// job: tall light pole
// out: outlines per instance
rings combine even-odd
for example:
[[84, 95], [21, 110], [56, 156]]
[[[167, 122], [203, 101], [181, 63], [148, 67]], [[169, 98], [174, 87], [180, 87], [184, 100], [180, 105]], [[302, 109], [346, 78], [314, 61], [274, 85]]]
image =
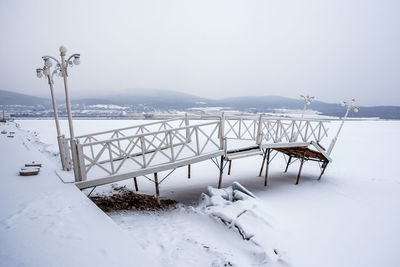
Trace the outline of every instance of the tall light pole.
[[68, 73], [67, 69], [72, 66], [80, 64], [80, 54], [75, 54], [71, 55], [68, 59], [65, 59], [67, 50], [65, 46], [60, 46], [59, 50], [61, 59], [59, 62], [55, 57], [49, 56], [43, 56], [44, 64], [46, 68], [50, 69], [53, 64], [52, 61], [54, 61], [58, 70], [59, 68], [59, 74], [63, 77], [64, 83], [65, 95], [69, 126], [71, 149], [72, 158], [74, 166], [75, 180], [79, 181], [78, 159], [77, 157], [76, 142], [74, 134], [71, 107], [67, 81]]
[[302, 118], [303, 120], [304, 116], [307, 106], [311, 104], [311, 102], [316, 98], [313, 96], [307, 96], [309, 95], [305, 96], [301, 95], [299, 96], [302, 97], [304, 101], [304, 106], [301, 118]]
[[359, 110], [360, 109], [356, 106], [354, 106], [355, 101], [354, 97], [350, 102], [343, 101], [341, 105], [344, 107], [348, 106], [347, 107], [346, 112], [343, 118], [342, 119], [340, 126], [328, 149], [327, 153], [329, 156], [335, 144], [343, 126], [346, 119], [347, 119], [349, 112], [353, 109], [356, 114]]
[[52, 73], [50, 68], [45, 66], [41, 68], [36, 69], [37, 77], [40, 78], [45, 77], [47, 78], [50, 89], [53, 110], [56, 127], [57, 134], [57, 138], [59, 149], [62, 166], [63, 170], [70, 170], [70, 162], [67, 162], [65, 157], [65, 153], [63, 145], [63, 138], [61, 134], [58, 115], [57, 107], [53, 88], [54, 82], [53, 78], [55, 74], [59, 74], [61, 69], [57, 68], [56, 68]]
[[[51, 56], [44, 56], [42, 57], [44, 61], [46, 67], [50, 68], [52, 65], [52, 60], [56, 62], [56, 67], [60, 69], [61, 75], [63, 77], [64, 83], [65, 94], [67, 111], [69, 124], [70, 138], [74, 140], [74, 134], [72, 117], [70, 100], [67, 80], [68, 74], [67, 70], [69, 66], [71, 67], [74, 65], [79, 65], [80, 63], [80, 54], [74, 54], [71, 56], [66, 60], [65, 59], [66, 54], [67, 50], [63, 45], [59, 49], [61, 58], [61, 62], [55, 58]], [[74, 58], [73, 60], [72, 62], [72, 58]]]

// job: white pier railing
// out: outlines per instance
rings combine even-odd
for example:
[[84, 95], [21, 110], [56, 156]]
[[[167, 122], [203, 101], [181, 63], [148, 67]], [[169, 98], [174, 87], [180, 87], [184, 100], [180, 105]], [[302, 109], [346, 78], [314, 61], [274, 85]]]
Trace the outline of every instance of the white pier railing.
[[99, 178], [108, 182], [151, 173], [158, 171], [174, 168], [225, 154], [222, 137], [220, 134], [220, 121], [214, 121], [200, 124], [140, 134], [93, 142], [89, 142], [81, 144], [78, 142], [77, 147], [80, 169], [80, 177], [83, 182], [88, 179]]
[[224, 135], [227, 139], [254, 140], [259, 145], [263, 143], [265, 144], [272, 143], [295, 143], [300, 142], [304, 143], [313, 141], [319, 143], [321, 142], [323, 138], [328, 136], [328, 130], [324, 125], [330, 121], [325, 120], [273, 118], [259, 116], [258, 118], [254, 117], [223, 117], [222, 120], [224, 123]]
[[[99, 141], [103, 140], [107, 140], [139, 134], [150, 133], [157, 131], [171, 129], [190, 125], [189, 124], [188, 116], [181, 116], [183, 117], [169, 119], [160, 121], [155, 121], [148, 123], [121, 128], [105, 131], [93, 133], [77, 136], [75, 138], [81, 144]], [[69, 141], [69, 139], [66, 140]]]
[[[259, 116], [255, 117], [238, 117], [222, 115], [218, 120], [213, 120], [202, 123], [191, 125], [187, 116], [180, 118], [154, 122], [128, 127], [79, 136], [72, 140], [64, 139], [63, 143], [67, 152], [67, 157], [70, 161], [69, 153], [76, 153], [76, 162], [73, 162], [75, 175], [75, 179], [82, 188], [116, 181], [171, 169], [220, 156], [228, 156], [227, 139], [246, 140], [246, 146], [250, 149], [257, 148], [261, 151], [266, 148], [273, 148], [297, 146], [307, 146], [316, 142], [320, 148], [321, 141], [328, 136], [328, 130], [326, 126], [327, 120], [277, 118]], [[71, 150], [71, 145], [76, 148]]]

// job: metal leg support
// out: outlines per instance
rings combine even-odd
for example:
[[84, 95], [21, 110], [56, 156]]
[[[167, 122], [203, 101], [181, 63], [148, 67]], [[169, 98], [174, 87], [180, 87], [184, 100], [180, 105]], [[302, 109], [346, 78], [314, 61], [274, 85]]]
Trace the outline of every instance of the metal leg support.
[[272, 149], [267, 149], [266, 154], [266, 161], [265, 159], [266, 165], [266, 170], [265, 175], [264, 186], [267, 186], [268, 174], [270, 159], [270, 150]]
[[267, 152], [265, 151], [263, 155], [263, 159], [259, 174], [259, 176], [262, 176], [262, 172], [264, 167], [265, 159], [266, 161], [266, 156]]
[[220, 164], [219, 168], [220, 172], [219, 177], [218, 188], [221, 188], [222, 181], [223, 171], [223, 156], [221, 156]]
[[289, 158], [284, 172], [286, 173], [288, 170], [288, 168], [291, 162], [292, 158], [292, 156], [289, 156]]
[[300, 167], [299, 170], [296, 182], [296, 186], [299, 182], [301, 173], [304, 162], [305, 156], [306, 153], [304, 153], [302, 158], [301, 159]]
[[191, 177], [191, 166], [189, 163], [188, 168], [188, 179], [192, 178]]
[[159, 197], [159, 188], [158, 177], [157, 173], [154, 173], [154, 179], [156, 191], [156, 197], [158, 204], [160, 204]]
[[319, 181], [324, 173], [326, 168], [328, 164], [328, 162], [324, 162], [322, 165], [322, 170], [320, 175], [318, 179], [318, 181]]
[[138, 191], [138, 189], [137, 178], [135, 177], [133, 178], [136, 191]]
[[232, 160], [229, 160], [228, 173], [229, 176], [231, 172], [231, 170]]

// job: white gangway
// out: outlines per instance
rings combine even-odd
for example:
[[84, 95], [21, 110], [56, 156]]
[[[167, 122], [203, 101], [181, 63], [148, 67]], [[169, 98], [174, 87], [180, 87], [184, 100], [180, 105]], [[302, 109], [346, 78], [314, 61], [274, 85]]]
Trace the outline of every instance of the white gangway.
[[172, 171], [179, 167], [188, 166], [188, 173], [190, 177], [190, 165], [201, 161], [212, 160], [218, 165], [219, 173], [218, 187], [221, 186], [224, 167], [229, 164], [228, 175], [234, 159], [252, 156], [262, 156], [261, 176], [265, 164], [265, 185], [267, 185], [268, 167], [273, 158], [270, 157], [272, 151], [281, 152], [288, 156], [286, 171], [293, 157], [301, 160], [297, 183], [300, 177], [301, 169], [304, 161], [313, 160], [322, 163], [320, 178], [331, 159], [330, 152], [324, 149], [329, 145], [327, 124], [331, 121], [318, 119], [297, 119], [276, 117], [254, 116], [227, 116], [223, 115], [202, 120], [185, 116], [107, 131], [78, 136], [75, 140], [63, 139], [63, 153], [66, 161], [73, 166], [76, 186], [82, 189], [133, 178], [136, 184], [136, 177], [154, 174], [154, 180], [157, 196], [159, 192], [158, 186], [167, 176], [160, 180], [157, 173], [168, 170]]

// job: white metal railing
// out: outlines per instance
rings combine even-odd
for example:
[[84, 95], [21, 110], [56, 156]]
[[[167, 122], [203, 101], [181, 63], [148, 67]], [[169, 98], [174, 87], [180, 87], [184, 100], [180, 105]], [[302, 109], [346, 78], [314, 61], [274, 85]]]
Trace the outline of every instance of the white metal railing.
[[[263, 147], [293, 145], [300, 143], [308, 143], [315, 142], [319, 144], [328, 134], [328, 130], [325, 126], [328, 120], [274, 118], [261, 116], [255, 117], [238, 117], [222, 115], [217, 121], [211, 121], [190, 126], [187, 116], [180, 118], [161, 121], [79, 136], [73, 140], [63, 139], [62, 143], [66, 153], [66, 161], [74, 166], [75, 178], [77, 182], [94, 177], [126, 175], [136, 171], [148, 168], [155, 170], [162, 165], [172, 167], [171, 163], [178, 163], [183, 160], [189, 161], [198, 160], [204, 160], [222, 151], [226, 154], [227, 148], [226, 139], [246, 140], [253, 141], [255, 146]], [[76, 153], [76, 162], [71, 162], [70, 153]]]
[[[77, 136], [75, 138], [78, 142], [82, 144], [86, 143], [112, 139], [117, 138], [139, 134], [149, 133], [164, 130], [171, 129], [189, 125], [189, 121], [187, 115], [177, 118], [173, 118], [165, 120], [152, 122], [128, 127], [121, 128], [105, 131], [93, 133]], [[67, 141], [71, 140], [68, 137]]]
[[224, 143], [220, 134], [220, 121], [214, 121], [191, 126], [187, 126], [134, 135], [115, 138], [107, 140], [88, 142], [81, 144], [78, 142], [77, 146], [80, 169], [80, 176], [81, 180], [85, 180], [90, 176], [114, 175], [122, 171], [129, 172], [133, 171], [189, 159], [193, 157], [224, 150]]
[[259, 116], [258, 118], [254, 117], [226, 117], [222, 116], [220, 121], [223, 121], [224, 135], [227, 139], [254, 140], [259, 145], [262, 143], [280, 143], [284, 142], [288, 143], [299, 142], [309, 142], [313, 141], [319, 143], [321, 142], [323, 138], [328, 136], [328, 130], [324, 124], [330, 121], [325, 120], [307, 119], [290, 119], [265, 117]]
[[257, 133], [258, 126], [258, 122], [257, 118], [251, 118], [235, 117], [231, 116], [233, 117], [223, 117], [222, 119], [224, 123], [224, 136], [229, 139], [253, 140], [256, 140], [258, 132]]
[[271, 143], [280, 143], [284, 142], [288, 143], [297, 142], [309, 142], [313, 141], [319, 143], [321, 142], [323, 138], [328, 136], [328, 131], [324, 124], [328, 121], [319, 120], [299, 119], [275, 119], [273, 120], [266, 118], [262, 119], [261, 126], [261, 136], [260, 143], [264, 142]]

